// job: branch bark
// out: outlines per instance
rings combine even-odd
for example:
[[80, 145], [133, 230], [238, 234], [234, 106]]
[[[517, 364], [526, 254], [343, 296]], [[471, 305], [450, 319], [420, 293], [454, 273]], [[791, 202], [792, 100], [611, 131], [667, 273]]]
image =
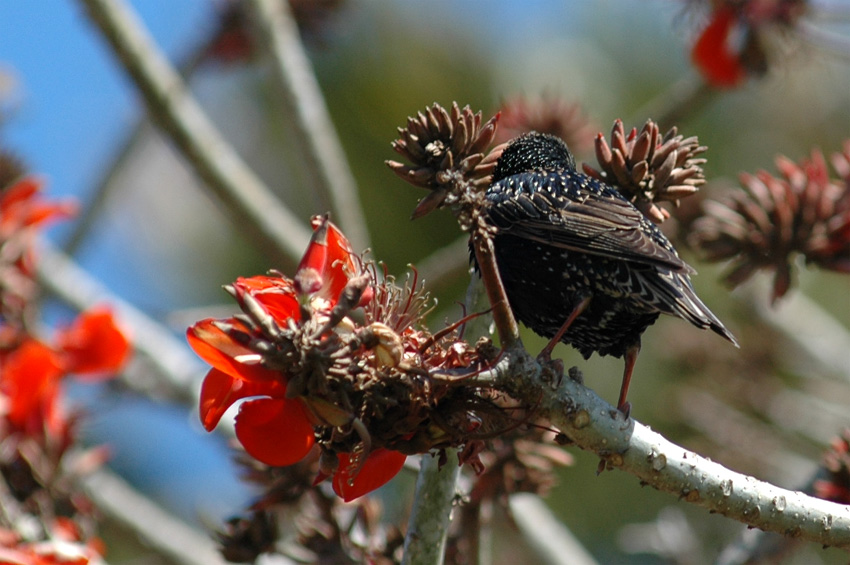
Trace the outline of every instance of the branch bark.
[[673, 494], [685, 501], [734, 519], [753, 527], [824, 545], [850, 549], [850, 507], [808, 496], [800, 492], [789, 491], [733, 471], [671, 442], [633, 419], [626, 420], [621, 413], [581, 384], [579, 371], [570, 371], [570, 378], [551, 370], [552, 366], [543, 367], [519, 347], [505, 352], [503, 358], [490, 374], [479, 375], [484, 380], [495, 378], [499, 389], [530, 405], [536, 405], [541, 416], [546, 418], [580, 448], [593, 452], [604, 460], [606, 468], [627, 471], [658, 490]]
[[271, 61], [272, 74], [280, 97], [287, 114], [293, 117], [296, 129], [293, 133], [300, 141], [299, 145], [303, 150], [306, 166], [313, 172], [323, 210], [329, 210], [356, 250], [369, 247], [368, 229], [359, 199], [356, 184], [325, 103], [323, 95], [304, 49], [288, 3], [277, 0], [248, 0], [253, 13], [255, 32]]
[[117, 296], [71, 259], [46, 241], [42, 241], [39, 247], [38, 276], [44, 287], [68, 304], [82, 311], [93, 306], [105, 303], [114, 309], [120, 322], [128, 325], [135, 350], [143, 354], [153, 371], [141, 371], [137, 378], [124, 378], [124, 382], [135, 390], [157, 396], [183, 400], [192, 405], [197, 406], [201, 378], [209, 368], [167, 329], [132, 305]]
[[403, 565], [423, 565], [430, 564], [439, 565], [443, 563], [451, 513], [456, 493], [456, 484], [460, 470], [456, 450], [447, 450], [448, 459], [441, 469], [438, 458], [427, 455], [422, 456], [420, 469], [417, 480], [413, 506], [405, 539]]
[[101, 469], [81, 480], [85, 489], [99, 509], [137, 533], [161, 554], [181, 565], [223, 565], [227, 563], [222, 557], [209, 537], [182, 522], [136, 491], [120, 478], [105, 469]]
[[230, 146], [201, 109], [178, 74], [146, 31], [134, 12], [121, 0], [80, 0], [87, 9], [91, 20], [100, 30], [142, 95], [151, 115], [209, 187], [226, 206], [235, 223], [259, 241], [275, 262], [298, 260], [309, 240], [310, 233], [306, 226], [279, 201]]

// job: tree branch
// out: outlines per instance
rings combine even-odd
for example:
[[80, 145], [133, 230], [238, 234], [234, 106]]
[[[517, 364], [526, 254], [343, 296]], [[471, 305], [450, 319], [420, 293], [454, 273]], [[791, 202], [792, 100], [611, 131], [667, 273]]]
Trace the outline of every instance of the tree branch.
[[410, 565], [443, 564], [445, 548], [452, 507], [456, 494], [456, 484], [460, 470], [456, 450], [447, 450], [448, 460], [441, 468], [438, 458], [426, 454], [421, 457], [421, 465], [417, 480], [413, 506], [405, 538], [403, 564]]
[[235, 223], [259, 241], [266, 250], [273, 253], [272, 260], [279, 263], [282, 259], [297, 260], [309, 241], [310, 234], [304, 223], [286, 209], [236, 153], [206, 116], [175, 70], [166, 59], [130, 8], [121, 0], [80, 0], [87, 8], [91, 20], [99, 28], [141, 93], [151, 115], [211, 189], [226, 206]]
[[[781, 333], [799, 348], [805, 357], [805, 370], [797, 369], [802, 376], [809, 376], [813, 363], [828, 375], [838, 378], [850, 384], [850, 363], [848, 363], [848, 351], [850, 351], [850, 331], [823, 308], [802, 293], [798, 291], [782, 300], [776, 307], [769, 306], [765, 298], [770, 295], [767, 282], [763, 280], [752, 281], [746, 289], [742, 289], [744, 296], [742, 300], [765, 322]], [[798, 357], [791, 361], [800, 361]]]
[[323, 210], [329, 210], [356, 250], [369, 247], [369, 236], [356, 185], [326, 106], [323, 95], [304, 49], [288, 3], [277, 0], [248, 0], [253, 12], [255, 31], [265, 51], [269, 55], [274, 79], [287, 114], [293, 117], [296, 129], [293, 133], [300, 141], [299, 145], [304, 151], [305, 164], [313, 173]]
[[193, 354], [172, 333], [132, 305], [121, 299], [60, 251], [43, 240], [39, 246], [38, 277], [43, 286], [61, 299], [79, 310], [84, 310], [98, 304], [108, 303], [115, 311], [120, 323], [126, 324], [131, 329], [131, 339], [136, 352], [142, 352], [158, 378], [150, 378], [150, 372], [146, 372], [138, 378], [124, 379], [125, 383], [135, 390], [150, 393], [155, 396], [162, 396], [164, 391], [171, 398], [183, 399], [196, 406], [200, 387], [199, 378], [209, 368]]
[[512, 516], [518, 527], [533, 549], [535, 562], [556, 565], [594, 565], [598, 562], [581, 544], [564, 524], [557, 519], [538, 495], [529, 493], [517, 493], [510, 496], [509, 503]]
[[518, 326], [509, 305], [496, 263], [493, 243], [491, 238], [479, 232], [473, 234], [472, 239], [474, 252], [481, 273], [481, 277], [492, 309], [492, 315], [501, 346], [504, 350], [517, 346], [521, 348]]
[[538, 407], [539, 415], [546, 418], [580, 448], [597, 453], [604, 461], [607, 468], [618, 468], [637, 476], [642, 482], [692, 503], [757, 528], [830, 546], [850, 549], [850, 507], [833, 503], [781, 488], [729, 470], [718, 464], [671, 442], [632, 419], [625, 420], [622, 414], [580, 383], [580, 373], [570, 370], [571, 378], [564, 377], [540, 365], [523, 350], [516, 347], [507, 351], [490, 375], [482, 374], [483, 379], [495, 378], [499, 389], [528, 404]]
[[182, 565], [223, 565], [227, 563], [209, 538], [176, 518], [136, 491], [116, 475], [105, 469], [101, 469], [82, 479], [83, 485], [88, 495], [95, 503], [100, 510], [136, 532], [160, 554], [169, 558]]

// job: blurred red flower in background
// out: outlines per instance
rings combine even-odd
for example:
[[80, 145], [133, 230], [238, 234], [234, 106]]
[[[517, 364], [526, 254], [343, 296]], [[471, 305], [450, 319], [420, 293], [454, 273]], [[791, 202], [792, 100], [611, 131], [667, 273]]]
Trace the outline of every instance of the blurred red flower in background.
[[88, 381], [111, 378], [120, 370], [128, 356], [130, 349], [129, 343], [123, 332], [117, 327], [110, 311], [105, 308], [98, 308], [82, 314], [69, 327], [58, 331], [55, 346], [50, 346], [30, 336], [25, 337], [18, 346], [7, 352], [0, 353], [0, 392], [5, 398], [5, 416], [11, 428], [37, 438], [45, 433], [50, 436], [63, 437], [67, 422], [61, 407], [60, 392], [60, 382], [67, 374], [74, 374]]

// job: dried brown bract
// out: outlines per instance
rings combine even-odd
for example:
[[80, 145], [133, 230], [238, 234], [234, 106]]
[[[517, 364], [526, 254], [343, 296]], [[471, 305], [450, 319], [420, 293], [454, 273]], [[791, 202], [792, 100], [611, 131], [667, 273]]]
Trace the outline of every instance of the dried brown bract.
[[0, 191], [10, 186], [26, 173], [26, 168], [22, 161], [15, 155], [5, 150], [0, 150]]
[[705, 181], [702, 165], [706, 159], [696, 157], [706, 150], [695, 136], [686, 138], [678, 134], [676, 128], [671, 128], [662, 138], [657, 124], [649, 119], [639, 133], [635, 127], [626, 135], [622, 121], [617, 119], [612, 130], [610, 147], [601, 132], [597, 136], [595, 144], [597, 158], [601, 172], [584, 163], [585, 173], [615, 187], [649, 218], [659, 224], [670, 217], [670, 212], [656, 204], [667, 200], [677, 205], [680, 199], [694, 194]]
[[739, 179], [744, 188], [731, 192], [723, 201], [707, 201], [704, 206], [705, 216], [696, 221], [689, 237], [691, 244], [701, 249], [710, 261], [732, 260], [732, 267], [724, 279], [732, 286], [738, 285], [760, 269], [775, 270], [772, 298], [774, 302], [786, 294], [791, 284], [793, 259], [799, 253], [809, 263], [825, 269], [850, 273], [850, 181], [850, 142], [842, 152], [834, 156], [835, 168], [843, 178], [839, 180], [831, 179], [823, 154], [817, 150], [798, 164], [780, 156], [776, 160], [779, 177], [763, 170], [755, 174], [742, 173]]
[[[399, 128], [399, 138], [392, 142], [393, 149], [408, 161], [410, 165], [388, 160], [387, 165], [402, 179], [414, 185], [428, 189], [432, 192], [421, 200], [413, 212], [413, 218], [421, 217], [439, 207], [448, 206], [455, 208], [459, 216], [467, 216], [490, 181], [489, 176], [495, 166], [496, 156], [485, 157], [485, 153], [494, 140], [498, 114], [484, 123], [480, 112], [474, 114], [468, 105], [461, 109], [455, 102], [448, 111], [435, 102], [431, 107], [408, 119], [407, 128]], [[461, 221], [463, 229], [469, 229], [471, 220]]]
[[573, 152], [582, 153], [591, 149], [591, 142], [596, 128], [592, 126], [580, 104], [575, 102], [571, 102], [550, 94], [544, 94], [538, 97], [515, 96], [502, 103], [500, 111], [500, 126], [496, 139], [496, 143], [504, 143], [520, 135], [533, 131], [555, 135], [564, 140]]

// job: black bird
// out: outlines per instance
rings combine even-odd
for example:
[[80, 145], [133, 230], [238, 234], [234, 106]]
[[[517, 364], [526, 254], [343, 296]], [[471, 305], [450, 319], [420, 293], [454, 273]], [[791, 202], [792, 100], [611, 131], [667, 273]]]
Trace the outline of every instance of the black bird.
[[625, 369], [617, 407], [628, 416], [627, 391], [640, 347], [642, 333], [663, 313], [683, 318], [699, 328], [712, 330], [737, 346], [735, 338], [697, 296], [688, 275], [695, 271], [680, 259], [675, 249], [659, 229], [615, 189], [576, 170], [575, 162], [565, 143], [557, 137], [533, 132], [512, 140], [498, 159], [492, 182], [485, 195], [487, 220], [498, 229], [493, 242], [499, 271], [515, 318], [538, 334], [552, 339], [540, 355], [548, 359], [559, 340], [576, 348], [587, 360], [593, 352], [625, 358]]

